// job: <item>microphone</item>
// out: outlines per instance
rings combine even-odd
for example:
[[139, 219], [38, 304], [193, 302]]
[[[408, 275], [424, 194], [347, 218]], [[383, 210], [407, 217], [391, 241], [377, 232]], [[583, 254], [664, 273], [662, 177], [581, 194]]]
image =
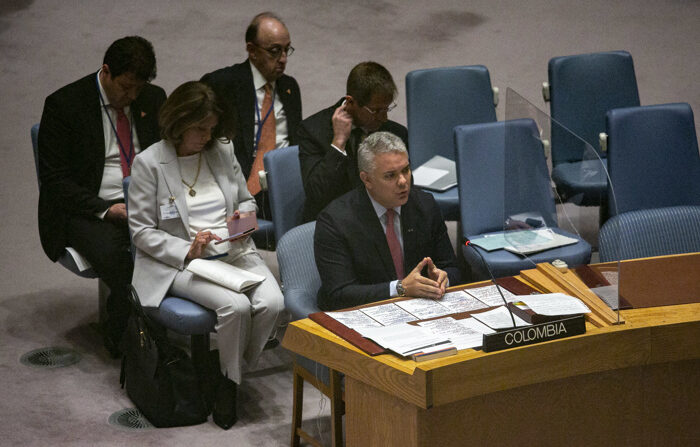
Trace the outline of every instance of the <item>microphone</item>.
[[477, 248], [472, 245], [471, 241], [468, 238], [465, 242], [465, 246], [471, 247], [473, 251], [477, 254], [483, 264], [486, 268], [489, 275], [504, 303], [506, 308], [508, 311], [512, 320], [513, 328], [516, 328], [516, 326], [513, 313], [509, 306], [507, 301], [504, 296], [499, 285], [496, 280], [488, 264], [483, 257]]

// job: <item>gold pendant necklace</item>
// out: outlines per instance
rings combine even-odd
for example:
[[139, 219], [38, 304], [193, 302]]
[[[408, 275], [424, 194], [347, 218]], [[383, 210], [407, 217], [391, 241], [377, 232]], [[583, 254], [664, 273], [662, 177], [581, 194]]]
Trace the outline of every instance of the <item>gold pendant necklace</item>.
[[182, 183], [186, 186], [187, 186], [189, 190], [189, 194], [192, 198], [196, 196], [196, 190], [195, 192], [194, 187], [196, 184], [200, 173], [201, 163], [201, 153], [200, 151], [199, 156], [197, 170], [196, 175], [192, 184], [188, 184], [185, 180], [181, 178]]

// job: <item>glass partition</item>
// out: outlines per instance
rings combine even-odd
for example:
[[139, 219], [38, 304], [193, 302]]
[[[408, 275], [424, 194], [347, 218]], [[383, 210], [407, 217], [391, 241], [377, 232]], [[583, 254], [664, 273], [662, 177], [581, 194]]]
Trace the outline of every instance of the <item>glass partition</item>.
[[[619, 323], [619, 261], [597, 265], [598, 231], [601, 220], [598, 206], [582, 206], [591, 203], [601, 203], [601, 217], [606, 213], [608, 175], [606, 162], [599, 151], [509, 87], [506, 92], [505, 120], [503, 138], [503, 174], [500, 178], [503, 197], [502, 231], [507, 250], [527, 262], [534, 271], [524, 276], [530, 281], [551, 284], [552, 276], [556, 276], [557, 287], [574, 296], [586, 296], [591, 291], [608, 306], [595, 299], [590, 302], [608, 307], [599, 309], [599, 319], [611, 324]], [[566, 160], [551, 155], [565, 145]], [[537, 269], [538, 264], [556, 262], [558, 268]]]

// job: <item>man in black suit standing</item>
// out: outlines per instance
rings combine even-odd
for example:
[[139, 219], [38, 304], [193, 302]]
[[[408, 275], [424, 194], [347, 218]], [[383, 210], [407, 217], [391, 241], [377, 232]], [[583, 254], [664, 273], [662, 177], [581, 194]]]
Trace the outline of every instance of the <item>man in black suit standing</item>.
[[268, 199], [260, 188], [258, 171], [263, 169], [263, 155], [270, 150], [297, 144], [296, 132], [301, 119], [302, 108], [299, 87], [295, 79], [284, 74], [288, 58], [294, 51], [287, 28], [280, 18], [269, 11], [256, 15], [247, 29], [245, 36], [248, 59], [242, 63], [223, 68], [204, 75], [201, 80], [211, 86], [222, 103], [224, 110], [223, 119], [233, 120], [236, 132], [233, 142], [236, 157], [248, 182], [248, 188], [255, 198], [264, 218], [270, 219]]
[[107, 328], [102, 328], [106, 346], [112, 355], [118, 355], [118, 345], [130, 311], [126, 289], [131, 280], [133, 267], [121, 179], [129, 174], [134, 155], [159, 140], [158, 110], [166, 98], [164, 90], [149, 83], [156, 76], [156, 59], [151, 43], [141, 37], [130, 36], [114, 41], [106, 52], [100, 70], [62, 88], [46, 98], [38, 136], [40, 187], [39, 212], [39, 228], [42, 245], [48, 257], [55, 262], [62, 256], [66, 246], [72, 247], [88, 260], [99, 276], [111, 288], [107, 302]]
[[388, 131], [398, 136], [407, 144], [407, 129], [398, 123], [388, 120], [388, 112], [395, 108], [396, 86], [391, 75], [386, 68], [375, 62], [364, 62], [355, 66], [348, 76], [345, 96], [332, 106], [309, 117], [301, 123], [298, 134], [300, 150], [299, 155], [306, 198], [303, 217], [305, 222], [314, 220], [320, 211], [334, 199], [349, 191], [360, 184], [357, 160], [357, 149], [360, 143], [367, 135], [377, 131]]
[[362, 185], [335, 200], [319, 214], [316, 225], [314, 244], [315, 257], [322, 284], [318, 294], [318, 305], [323, 310], [333, 310], [360, 305], [397, 296], [423, 297], [437, 299], [442, 297], [449, 283], [459, 284], [459, 274], [454, 254], [441, 213], [432, 195], [411, 187], [411, 171], [406, 147], [400, 138], [388, 132], [376, 132], [367, 137], [358, 149], [358, 163]]

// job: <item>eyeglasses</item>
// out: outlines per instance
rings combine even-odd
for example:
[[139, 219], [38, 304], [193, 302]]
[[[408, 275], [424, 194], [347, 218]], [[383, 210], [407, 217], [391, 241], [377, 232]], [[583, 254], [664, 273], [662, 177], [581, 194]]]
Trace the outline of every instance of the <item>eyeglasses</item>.
[[288, 58], [293, 54], [295, 49], [290, 45], [284, 48], [278, 46], [274, 46], [270, 48], [266, 48], [254, 43], [254, 45], [268, 53], [273, 59], [279, 59], [284, 52]]
[[391, 105], [385, 108], [378, 109], [374, 110], [366, 106], [362, 107], [370, 113], [370, 114], [375, 115], [381, 113], [386, 113], [390, 112], [396, 108], [397, 104], [396, 103], [392, 103]]

